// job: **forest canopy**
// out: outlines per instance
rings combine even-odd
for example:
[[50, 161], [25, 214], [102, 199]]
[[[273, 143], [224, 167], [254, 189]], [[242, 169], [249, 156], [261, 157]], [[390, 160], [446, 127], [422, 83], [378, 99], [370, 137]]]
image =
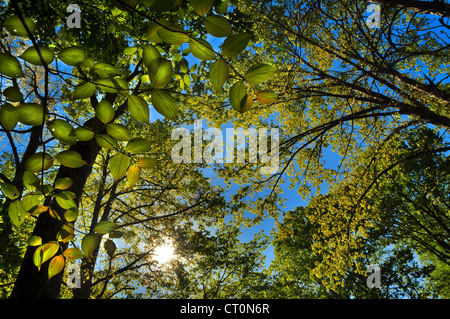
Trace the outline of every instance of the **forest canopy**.
[[450, 298], [450, 168], [449, 153], [450, 103], [449, 58], [450, 5], [449, 1], [329, 1], [167, 0], [23, 1], [0, 1], [0, 297], [13, 299], [216, 298], [326, 299], [369, 298]]

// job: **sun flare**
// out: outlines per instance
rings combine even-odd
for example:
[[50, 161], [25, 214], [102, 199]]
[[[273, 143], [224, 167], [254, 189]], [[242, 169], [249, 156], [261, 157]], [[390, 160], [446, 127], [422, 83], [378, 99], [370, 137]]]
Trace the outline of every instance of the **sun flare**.
[[175, 250], [173, 246], [169, 244], [163, 244], [163, 245], [156, 247], [154, 251], [154, 258], [157, 262], [161, 264], [165, 263], [169, 261], [175, 257]]

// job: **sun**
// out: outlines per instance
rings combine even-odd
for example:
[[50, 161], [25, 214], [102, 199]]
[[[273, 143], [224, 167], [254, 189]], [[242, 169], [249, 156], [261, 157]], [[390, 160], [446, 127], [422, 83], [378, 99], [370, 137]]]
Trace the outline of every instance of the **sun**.
[[175, 257], [175, 251], [174, 247], [170, 244], [163, 244], [163, 245], [156, 247], [154, 251], [154, 258], [158, 263], [163, 264], [169, 261]]

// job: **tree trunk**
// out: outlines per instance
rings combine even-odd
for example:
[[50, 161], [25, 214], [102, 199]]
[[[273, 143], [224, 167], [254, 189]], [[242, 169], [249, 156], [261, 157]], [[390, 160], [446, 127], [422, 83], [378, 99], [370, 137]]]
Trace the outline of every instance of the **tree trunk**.
[[[57, 275], [48, 280], [48, 261], [42, 266], [39, 272], [33, 261], [33, 255], [36, 248], [29, 246], [26, 251], [21, 267], [12, 292], [10, 296], [11, 299], [57, 299], [60, 295], [60, 289], [62, 282], [63, 270]], [[62, 166], [61, 165], [56, 178], [68, 177], [73, 180], [73, 185], [67, 190], [73, 192], [76, 196], [76, 200], [77, 207], [87, 180], [91, 173], [92, 168], [100, 149], [94, 138], [91, 142], [78, 143], [70, 148], [78, 152], [87, 163], [84, 167], [74, 169]], [[40, 236], [43, 243], [56, 240], [56, 235], [64, 223], [64, 215], [65, 209], [61, 208], [53, 199], [47, 197], [45, 205], [48, 206], [61, 217], [61, 221], [52, 217], [47, 213], [40, 214], [37, 221], [32, 235]], [[97, 120], [96, 118], [86, 125], [92, 127], [98, 125]], [[63, 249], [67, 248], [68, 244], [62, 244]], [[56, 254], [62, 254], [61, 250]]]

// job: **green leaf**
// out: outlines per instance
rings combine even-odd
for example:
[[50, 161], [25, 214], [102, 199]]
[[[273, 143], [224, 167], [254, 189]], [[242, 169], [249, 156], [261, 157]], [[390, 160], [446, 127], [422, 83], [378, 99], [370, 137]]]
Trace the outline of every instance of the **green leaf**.
[[73, 223], [67, 223], [63, 225], [59, 231], [56, 236], [57, 240], [64, 243], [71, 241], [75, 238], [75, 234], [74, 231], [75, 231]]
[[143, 169], [153, 169], [158, 163], [158, 161], [154, 159], [150, 158], [141, 158], [137, 163], [137, 165]]
[[83, 237], [81, 244], [81, 249], [83, 252], [85, 257], [89, 260], [90, 262], [92, 253], [99, 247], [101, 239], [101, 237], [97, 235], [92, 234], [88, 234]]
[[32, 172], [39, 172], [47, 170], [53, 165], [53, 160], [52, 156], [46, 153], [40, 152], [39, 151], [38, 153], [31, 155], [25, 163], [25, 167], [24, 165], [25, 170]]
[[149, 26], [147, 30], [146, 37], [147, 40], [153, 43], [161, 43], [163, 42], [161, 38], [159, 37], [158, 32], [162, 27], [158, 24], [154, 22], [152, 22]]
[[203, 39], [190, 39], [189, 42], [189, 47], [191, 51], [192, 55], [202, 60], [212, 60], [216, 59], [216, 54], [211, 44], [205, 40]]
[[33, 255], [33, 262], [38, 268], [39, 271], [42, 263], [43, 253], [43, 248], [44, 247], [41, 246], [37, 247]]
[[75, 221], [76, 220], [78, 216], [78, 212], [77, 212], [76, 208], [71, 208], [65, 211], [67, 212], [64, 213], [64, 217], [66, 221], [71, 222]]
[[241, 34], [237, 34], [228, 36], [225, 40], [222, 47], [222, 55], [225, 57], [234, 57], [242, 53], [247, 46], [252, 36], [251, 34], [243, 33]]
[[50, 279], [62, 271], [64, 267], [64, 256], [62, 255], [57, 255], [59, 256], [55, 256], [50, 262], [48, 270], [48, 279]]
[[13, 224], [18, 227], [23, 223], [26, 217], [26, 212], [21, 201], [15, 201], [10, 203], [8, 210], [8, 214]]
[[92, 129], [85, 127], [77, 127], [74, 132], [75, 132], [75, 136], [76, 140], [81, 141], [88, 141], [94, 138], [95, 134], [92, 130]]
[[23, 103], [18, 106], [17, 109], [19, 112], [19, 121], [22, 123], [26, 125], [37, 126], [42, 125], [42, 124], [44, 120], [44, 109], [42, 105], [34, 103]]
[[0, 53], [0, 74], [2, 74], [7, 77], [14, 78], [24, 77], [21, 66], [20, 62], [16, 58], [9, 54], [5, 53]]
[[168, 44], [175, 45], [181, 45], [181, 44], [189, 42], [189, 36], [185, 33], [184, 29], [180, 26], [171, 22], [165, 21], [161, 21], [162, 27], [157, 30], [157, 32], [162, 41]]
[[168, 93], [164, 91], [158, 89], [154, 89], [152, 93], [151, 100], [154, 108], [158, 112], [167, 118], [173, 120], [177, 119], [178, 107], [176, 100]]
[[16, 186], [6, 183], [4, 183], [0, 182], [0, 188], [5, 196], [10, 199], [13, 200], [17, 199], [20, 195], [20, 193]]
[[96, 89], [96, 85], [93, 83], [89, 82], [85, 82], [85, 83], [80, 85], [76, 87], [72, 93], [72, 99], [76, 100], [79, 99], [84, 99], [89, 98], [95, 93]]
[[66, 64], [70, 66], [75, 66], [80, 65], [88, 59], [90, 55], [88, 50], [82, 47], [78, 46], [74, 46], [72, 47], [66, 48], [60, 51], [58, 55], [58, 58], [64, 62]]
[[109, 233], [108, 237], [111, 238], [121, 238], [123, 236], [123, 232], [121, 231], [113, 231]]
[[124, 54], [127, 55], [133, 55], [137, 50], [137, 48], [135, 47], [131, 47], [124, 49]]
[[33, 236], [30, 237], [27, 242], [29, 246], [38, 246], [42, 244], [42, 238], [38, 236], [33, 235]]
[[112, 258], [116, 250], [116, 244], [111, 240], [109, 239], [105, 241], [104, 246], [105, 249], [108, 255], [108, 256]]
[[105, 124], [108, 123], [114, 118], [115, 112], [110, 102], [105, 99], [98, 103], [98, 104], [95, 109], [96, 116], [98, 117], [101, 122]]
[[190, 0], [190, 2], [195, 11], [198, 15], [203, 16], [207, 14], [211, 9], [212, 5], [212, 0]]
[[121, 73], [117, 67], [105, 62], [97, 62], [93, 67], [94, 70], [100, 77], [105, 78], [112, 78], [116, 76], [120, 76], [122, 74]]
[[32, 191], [36, 190], [40, 185], [40, 180], [34, 173], [29, 171], [25, 171], [22, 178], [24, 185], [26, 188]]
[[32, 214], [37, 210], [41, 203], [44, 197], [40, 194], [36, 194], [30, 193], [32, 194], [27, 194], [21, 198], [23, 207], [26, 211]]
[[99, 146], [106, 149], [113, 150], [117, 149], [119, 147], [118, 143], [115, 139], [110, 136], [106, 134], [99, 134], [95, 136], [97, 142]]
[[262, 63], [251, 67], [247, 72], [244, 77], [248, 82], [254, 85], [256, 85], [260, 84], [264, 82], [268, 79], [277, 71], [276, 67], [271, 65]]
[[74, 193], [69, 191], [62, 191], [62, 192], [55, 194], [55, 198], [59, 206], [63, 207], [62, 208], [67, 210], [72, 209], [77, 209], [77, 206], [75, 201], [74, 200], [76, 197]]
[[68, 177], [63, 177], [65, 178], [57, 178], [55, 181], [54, 186], [56, 189], [65, 190], [71, 187], [73, 183], [73, 181], [72, 179]]
[[45, 263], [47, 261], [53, 257], [58, 251], [60, 247], [58, 243], [56, 242], [51, 242], [44, 244], [42, 247], [42, 259], [41, 264]]
[[68, 248], [63, 252], [63, 256], [69, 260], [73, 261], [79, 259], [83, 257], [83, 252], [81, 251], [77, 248]]
[[127, 172], [127, 181], [130, 187], [133, 187], [140, 178], [141, 170], [139, 166], [135, 164], [130, 166]]
[[179, 5], [180, 1], [176, 0], [142, 0], [142, 3], [146, 6], [152, 11], [160, 13], [164, 12], [168, 12], [173, 10], [177, 8]]
[[227, 1], [223, 1], [218, 5], [216, 7], [216, 12], [220, 14], [224, 14], [223, 15], [227, 13], [228, 9], [228, 3]]
[[24, 17], [23, 18], [25, 24], [23, 24], [20, 18], [16, 15], [12, 15], [12, 16], [8, 18], [4, 21], [3, 26], [13, 35], [24, 37], [29, 37], [29, 35], [27, 31], [27, 27], [31, 34], [32, 34], [36, 31], [37, 27], [37, 26], [30, 18]]
[[99, 234], [106, 234], [117, 229], [119, 227], [116, 223], [108, 221], [100, 221], [100, 222], [96, 224], [93, 231]]
[[259, 102], [266, 104], [270, 104], [276, 102], [279, 98], [277, 94], [275, 92], [271, 91], [261, 91], [256, 93], [256, 97]]
[[111, 123], [106, 125], [106, 130], [108, 134], [116, 140], [119, 141], [128, 141], [131, 139], [131, 135], [126, 127], [120, 124]]
[[56, 119], [49, 123], [49, 129], [53, 137], [58, 140], [64, 143], [71, 145], [76, 143], [76, 138], [74, 133], [74, 129], [71, 124], [63, 120], [60, 119]]
[[0, 124], [2, 125], [5, 130], [9, 131], [13, 130], [19, 121], [20, 117], [18, 109], [12, 105], [8, 103], [4, 103], [0, 108]]
[[229, 100], [231, 105], [235, 110], [240, 112], [245, 105], [247, 101], [247, 88], [245, 82], [243, 80], [236, 82], [231, 88], [229, 94]]
[[78, 168], [88, 164], [84, 161], [79, 153], [75, 151], [71, 150], [67, 150], [59, 153], [55, 156], [55, 159], [62, 165], [71, 168]]
[[146, 101], [141, 97], [137, 95], [130, 95], [128, 98], [128, 110], [129, 110], [132, 117], [137, 120], [144, 123], [149, 123], [150, 118], [150, 114], [148, 105]]
[[130, 157], [126, 155], [121, 153], [116, 153], [110, 160], [109, 167], [114, 180], [117, 181], [125, 175], [131, 163], [131, 159]]
[[95, 81], [99, 89], [107, 93], [118, 93], [118, 90], [116, 86], [117, 84], [112, 79], [104, 78], [103, 79], [99, 79]]
[[23, 100], [23, 95], [20, 91], [19, 87], [15, 86], [13, 86], [6, 88], [3, 92], [4, 96], [6, 97], [8, 101], [13, 102], [22, 102]]
[[[39, 46], [37, 47], [33, 46], [28, 48], [20, 55], [20, 59], [21, 58], [28, 62], [32, 64], [41, 66], [50, 64], [54, 61], [55, 56], [51, 49], [47, 47]], [[42, 56], [43, 60], [42, 62], [39, 52]]]
[[219, 58], [211, 67], [209, 75], [211, 83], [212, 86], [217, 93], [220, 93], [224, 84], [228, 78], [229, 76], [229, 69], [227, 63], [221, 58]]
[[150, 150], [152, 144], [150, 140], [144, 138], [138, 137], [131, 139], [127, 144], [127, 145], [125, 149], [127, 152], [135, 154], [139, 154], [144, 153]]
[[160, 62], [159, 66], [154, 76], [150, 75], [151, 81], [154, 87], [158, 88], [163, 86], [169, 83], [172, 79], [173, 72], [172, 67], [172, 63], [166, 59], [161, 59]]
[[208, 33], [216, 37], [227, 37], [233, 34], [233, 30], [227, 19], [223, 17], [215, 15], [211, 15], [207, 17], [206, 17], [204, 21], [204, 25]]
[[159, 68], [161, 58], [161, 54], [155, 46], [150, 44], [146, 44], [143, 49], [143, 62], [144, 64], [148, 69], [151, 73], [155, 74]]

